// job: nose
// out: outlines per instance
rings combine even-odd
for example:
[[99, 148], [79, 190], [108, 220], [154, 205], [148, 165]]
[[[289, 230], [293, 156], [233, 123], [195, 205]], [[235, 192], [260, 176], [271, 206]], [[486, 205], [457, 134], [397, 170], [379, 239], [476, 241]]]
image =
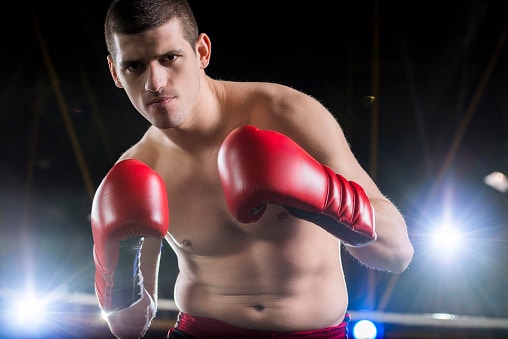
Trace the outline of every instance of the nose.
[[152, 64], [154, 65], [149, 65], [147, 73], [147, 78], [145, 84], [145, 90], [153, 93], [157, 93], [161, 92], [165, 85], [165, 74], [164, 70], [162, 66], [157, 64]]

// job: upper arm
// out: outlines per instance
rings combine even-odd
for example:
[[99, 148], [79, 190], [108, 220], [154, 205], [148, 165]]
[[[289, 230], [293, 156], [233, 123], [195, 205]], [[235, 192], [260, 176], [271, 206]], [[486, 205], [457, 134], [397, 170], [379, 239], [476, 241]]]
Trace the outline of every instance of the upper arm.
[[306, 94], [288, 88], [288, 94], [283, 96], [279, 103], [276, 103], [272, 109], [270, 121], [273, 126], [265, 127], [278, 130], [292, 139], [297, 143], [319, 162], [328, 166], [336, 173], [340, 174], [349, 180], [357, 182], [365, 189], [370, 198], [384, 198], [374, 182], [358, 161], [352, 151], [340, 124], [332, 113], [318, 100]]
[[385, 197], [369, 174], [361, 165], [353, 153], [342, 129], [339, 123], [329, 110], [317, 100], [302, 93], [296, 92], [291, 94], [291, 98], [285, 105], [281, 105], [281, 110], [272, 112], [275, 123], [272, 127], [285, 134], [296, 142], [319, 162], [328, 166], [336, 173], [342, 175], [348, 180], [353, 181], [362, 186], [370, 200], [374, 210], [377, 240], [364, 247], [350, 248], [349, 252], [356, 258], [365, 265], [388, 271], [403, 271], [412, 259], [413, 249], [408, 237], [405, 221], [401, 214], [393, 203]]

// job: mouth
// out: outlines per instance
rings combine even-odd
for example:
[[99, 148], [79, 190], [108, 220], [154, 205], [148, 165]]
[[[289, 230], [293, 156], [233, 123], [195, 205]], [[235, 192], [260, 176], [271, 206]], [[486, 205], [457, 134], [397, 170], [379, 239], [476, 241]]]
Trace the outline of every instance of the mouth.
[[165, 104], [171, 101], [175, 97], [160, 96], [162, 97], [157, 97], [151, 100], [147, 103], [147, 107], [148, 106], [156, 105]]

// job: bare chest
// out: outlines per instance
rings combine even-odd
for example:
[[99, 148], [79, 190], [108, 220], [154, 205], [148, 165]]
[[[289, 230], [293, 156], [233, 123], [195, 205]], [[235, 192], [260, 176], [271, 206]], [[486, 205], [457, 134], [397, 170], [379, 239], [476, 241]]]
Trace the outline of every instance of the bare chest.
[[211, 156], [208, 160], [178, 159], [159, 166], [158, 171], [161, 175], [166, 185], [168, 197], [170, 219], [168, 240], [176, 251], [182, 251], [202, 255], [220, 255], [221, 251], [226, 250], [224, 245], [241, 236], [241, 230], [231, 216], [227, 208], [222, 187], [219, 178], [217, 165], [215, 156]]
[[201, 257], [227, 257], [239, 253], [245, 253], [257, 247], [276, 243], [279, 253], [282, 248], [287, 248], [289, 252], [303, 240], [316, 238], [315, 244], [319, 244], [324, 232], [314, 226], [309, 227], [308, 223], [297, 220], [288, 213], [283, 207], [275, 205], [269, 205], [262, 218], [257, 222], [250, 224], [239, 223], [233, 218], [228, 209], [219, 176], [217, 162], [217, 156], [216, 152], [204, 159], [198, 159], [172, 156], [166, 161], [159, 161], [156, 171], [161, 174], [166, 186], [168, 198], [170, 221], [167, 239], [180, 258], [190, 258], [195, 255]]

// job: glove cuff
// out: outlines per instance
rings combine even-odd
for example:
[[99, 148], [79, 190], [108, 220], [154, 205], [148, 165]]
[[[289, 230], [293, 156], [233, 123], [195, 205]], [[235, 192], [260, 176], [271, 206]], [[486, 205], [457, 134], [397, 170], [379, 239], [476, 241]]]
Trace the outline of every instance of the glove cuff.
[[144, 287], [143, 290], [142, 297], [130, 306], [121, 310], [107, 313], [107, 319], [111, 332], [118, 338], [139, 338], [145, 335], [152, 321], [156, 314], [157, 308], [157, 304]]

